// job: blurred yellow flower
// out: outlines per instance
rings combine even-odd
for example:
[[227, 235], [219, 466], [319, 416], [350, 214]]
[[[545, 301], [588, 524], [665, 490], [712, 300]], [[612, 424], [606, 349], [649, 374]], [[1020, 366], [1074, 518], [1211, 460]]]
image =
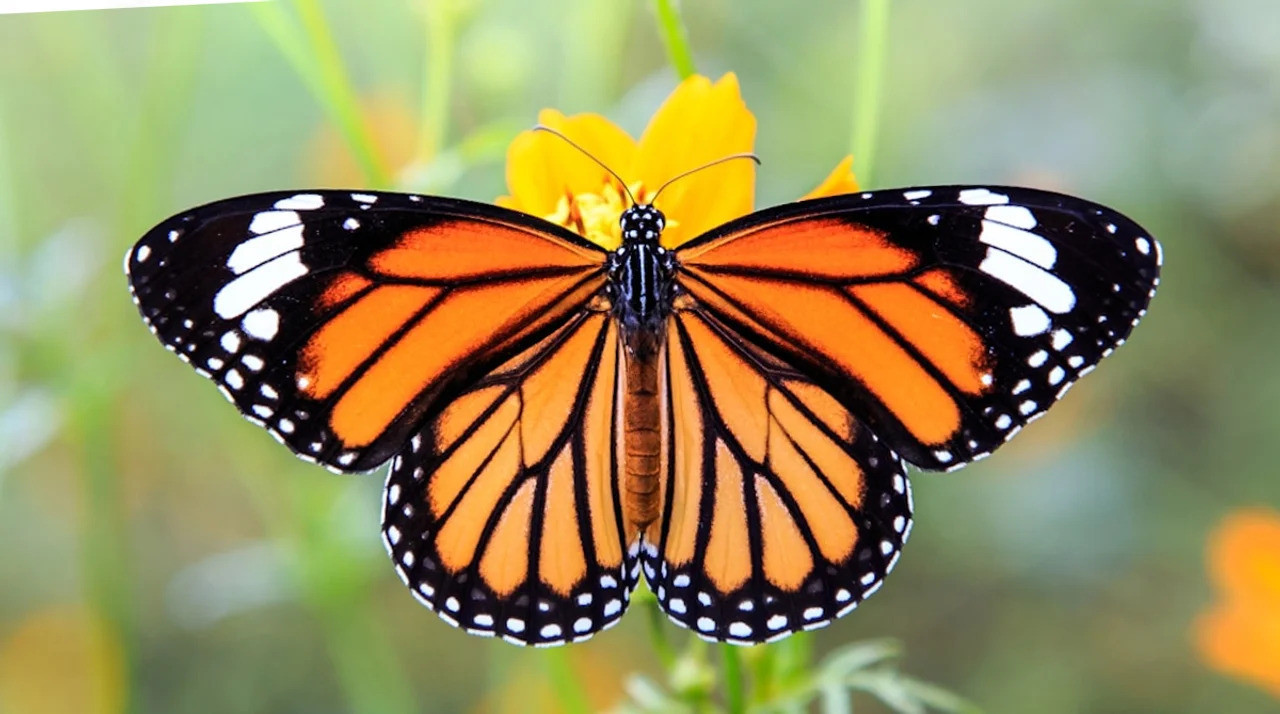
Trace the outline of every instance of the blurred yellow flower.
[[1219, 601], [1198, 619], [1194, 627], [1194, 636], [1202, 658], [1210, 667], [1258, 686], [1280, 699], [1280, 513], [1269, 509], [1257, 508], [1237, 511], [1229, 515], [1211, 536], [1208, 551], [1208, 565], [1211, 579], [1219, 594]]
[[[663, 183], [681, 173], [729, 155], [753, 151], [756, 120], [743, 101], [736, 76], [730, 72], [714, 83], [704, 76], [692, 76], [681, 83], [655, 113], [638, 142], [602, 116], [593, 113], [567, 116], [551, 108], [540, 112], [538, 122], [564, 134], [621, 176], [638, 202], [646, 202]], [[606, 171], [560, 139], [545, 132], [524, 131], [514, 139], [508, 150], [506, 175], [510, 195], [498, 198], [499, 205], [529, 213], [562, 225], [611, 250], [622, 244], [618, 220], [626, 205], [625, 192]], [[754, 205], [755, 163], [737, 160], [680, 180], [664, 192], [659, 207], [667, 218], [661, 244], [671, 249], [725, 222], [751, 212]], [[834, 195], [858, 190], [849, 158], [844, 159], [820, 186], [804, 198]]]
[[[413, 159], [417, 128], [409, 102], [397, 94], [380, 92], [360, 100], [361, 118], [369, 130], [377, 160], [396, 174], [404, 170]], [[332, 123], [325, 123], [308, 144], [304, 156], [305, 182], [323, 186], [361, 186], [368, 182], [346, 140]]]
[[51, 608], [28, 614], [0, 642], [0, 711], [28, 714], [115, 714], [124, 710], [125, 672], [119, 647], [97, 620], [79, 608], [69, 606]]

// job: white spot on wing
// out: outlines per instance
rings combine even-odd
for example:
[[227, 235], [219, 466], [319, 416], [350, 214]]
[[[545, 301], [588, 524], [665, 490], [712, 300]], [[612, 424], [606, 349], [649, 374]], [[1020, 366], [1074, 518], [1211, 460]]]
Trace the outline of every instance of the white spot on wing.
[[913, 201], [923, 199], [928, 197], [932, 194], [932, 190], [913, 190], [911, 191], [906, 191], [903, 195], [906, 200]]
[[1140, 237], [1135, 240], [1135, 245], [1138, 251], [1144, 255], [1148, 255], [1150, 252], [1150, 242], [1144, 237]]
[[297, 212], [292, 211], [274, 210], [257, 213], [252, 220], [249, 227], [250, 231], [259, 235], [269, 233], [300, 224], [301, 220]]
[[274, 338], [279, 328], [279, 314], [273, 309], [257, 309], [245, 315], [241, 325], [243, 330], [250, 336], [261, 340], [268, 341]]
[[1069, 345], [1073, 340], [1072, 335], [1065, 329], [1059, 328], [1052, 333], [1052, 345], [1054, 349], [1060, 351]]
[[224, 319], [232, 319], [238, 317], [287, 284], [307, 274], [307, 269], [297, 252], [289, 252], [257, 267], [223, 286], [216, 294], [214, 300], [214, 311]]
[[960, 202], [969, 205], [982, 205], [1007, 204], [1009, 201], [1008, 195], [998, 194], [984, 188], [963, 189], [958, 196]]
[[1020, 336], [1030, 336], [1040, 334], [1048, 330], [1051, 323], [1049, 317], [1039, 305], [1027, 305], [1011, 308], [1009, 312], [1015, 333]]
[[[303, 226], [299, 223], [254, 237], [237, 245], [227, 261], [227, 267], [237, 274], [244, 273], [290, 251], [299, 250], [303, 245]], [[273, 215], [283, 213], [296, 217], [296, 212], [267, 212], [258, 216]]]
[[323, 198], [318, 194], [299, 194], [286, 198], [276, 202], [274, 207], [278, 209], [297, 210], [313, 210], [323, 207]]
[[1056, 276], [1026, 261], [1000, 250], [988, 249], [986, 256], [980, 265], [979, 269], [1021, 292], [1050, 311], [1060, 314], [1068, 312], [1075, 307], [1076, 301], [1074, 293], [1068, 285]]
[[1024, 206], [1004, 205], [997, 205], [987, 209], [984, 216], [989, 220], [995, 221], [1022, 229], [1031, 229], [1036, 227], [1037, 221], [1029, 209]]
[[[1014, 254], [1030, 262], [1045, 268], [1052, 268], [1056, 261], [1057, 253], [1053, 245], [1045, 238], [1037, 234], [999, 222], [984, 220], [980, 238], [981, 242]], [[997, 208], [1009, 209], [1018, 207], [1001, 206], [988, 209], [988, 214]]]

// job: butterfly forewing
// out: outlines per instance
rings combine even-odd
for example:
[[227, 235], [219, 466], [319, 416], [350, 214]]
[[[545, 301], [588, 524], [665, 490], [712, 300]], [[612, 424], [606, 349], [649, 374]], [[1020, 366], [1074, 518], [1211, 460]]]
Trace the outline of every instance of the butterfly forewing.
[[698, 239], [678, 250], [681, 288], [708, 311], [753, 342], [810, 376], [899, 453], [923, 468], [953, 468], [991, 452], [1061, 397], [1069, 386], [1121, 343], [1143, 314], [1159, 280], [1160, 246], [1134, 222], [1104, 207], [1058, 194], [1018, 188], [937, 187], [875, 192], [789, 204], [753, 214]]
[[144, 319], [160, 340], [218, 386], [250, 420], [262, 425], [299, 455], [339, 470], [368, 470], [398, 451], [428, 412], [478, 375], [554, 330], [579, 311], [603, 287], [605, 252], [570, 233], [523, 214], [470, 202], [400, 194], [318, 191], [254, 195], [218, 202], [177, 215], [148, 232], [125, 258], [131, 289]]

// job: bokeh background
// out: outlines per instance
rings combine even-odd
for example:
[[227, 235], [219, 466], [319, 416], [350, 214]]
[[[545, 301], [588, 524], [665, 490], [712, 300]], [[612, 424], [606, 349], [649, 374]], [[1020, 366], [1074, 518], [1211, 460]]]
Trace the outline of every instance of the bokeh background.
[[[469, 0], [355, 2], [282, 0], [264, 4], [0, 16], [0, 712], [514, 712], [566, 708], [556, 674], [571, 673], [592, 710], [619, 707], [649, 683], [671, 687], [641, 614], [587, 643], [548, 654], [466, 636], [417, 605], [392, 572], [378, 535], [381, 476], [341, 477], [301, 463], [237, 415], [211, 386], [158, 346], [135, 316], [119, 258], [144, 230], [175, 211], [221, 197], [283, 187], [380, 184], [491, 201], [502, 192], [505, 144], [544, 107], [603, 113], [635, 134], [677, 80], [649, 1]], [[865, 187], [988, 181], [1054, 188], [1108, 203], [1137, 219], [1164, 242], [1167, 269], [1150, 315], [1119, 354], [997, 456], [954, 475], [916, 475], [917, 524], [903, 561], [877, 597], [809, 641], [814, 658], [852, 641], [892, 637], [903, 646], [897, 668], [995, 712], [1264, 712], [1280, 707], [1280, 586], [1251, 600], [1251, 632], [1234, 632], [1212, 618], [1240, 577], [1280, 578], [1280, 552], [1210, 550], [1240, 518], [1278, 529], [1280, 414], [1280, 4], [1270, 0], [956, 2], [901, 0], [891, 3], [876, 140], [853, 164]], [[759, 205], [792, 199], [810, 189], [855, 141], [863, 13], [860, 2], [698, 1], [682, 8], [698, 72], [714, 77], [733, 70], [759, 123]], [[858, 711], [885, 711], [872, 698], [857, 698]]]

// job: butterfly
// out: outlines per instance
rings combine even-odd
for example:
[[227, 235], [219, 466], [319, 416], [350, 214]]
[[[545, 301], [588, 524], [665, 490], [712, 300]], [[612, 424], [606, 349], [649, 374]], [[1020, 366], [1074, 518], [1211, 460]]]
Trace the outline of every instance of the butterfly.
[[326, 190], [267, 193], [224, 200], [182, 212], [148, 231], [125, 257], [131, 291], [144, 321], [165, 346], [213, 382], [241, 412], [302, 458], [341, 472], [365, 472], [389, 461], [381, 529], [396, 571], [416, 598], [452, 625], [519, 644], [549, 645], [585, 639], [619, 621], [642, 575], [669, 619], [706, 639], [751, 645], [826, 625], [878, 591], [911, 532], [912, 497], [905, 466], [948, 471], [988, 455], [1042, 413], [1124, 340], [1143, 315], [1159, 281], [1161, 246], [1135, 222], [1101, 205], [1055, 193], [1014, 187], [940, 186], [876, 191], [783, 204], [742, 217], [668, 251], [658, 243], [667, 219], [652, 203], [634, 204], [621, 215], [623, 246], [612, 252], [539, 218], [487, 204], [412, 194]]

